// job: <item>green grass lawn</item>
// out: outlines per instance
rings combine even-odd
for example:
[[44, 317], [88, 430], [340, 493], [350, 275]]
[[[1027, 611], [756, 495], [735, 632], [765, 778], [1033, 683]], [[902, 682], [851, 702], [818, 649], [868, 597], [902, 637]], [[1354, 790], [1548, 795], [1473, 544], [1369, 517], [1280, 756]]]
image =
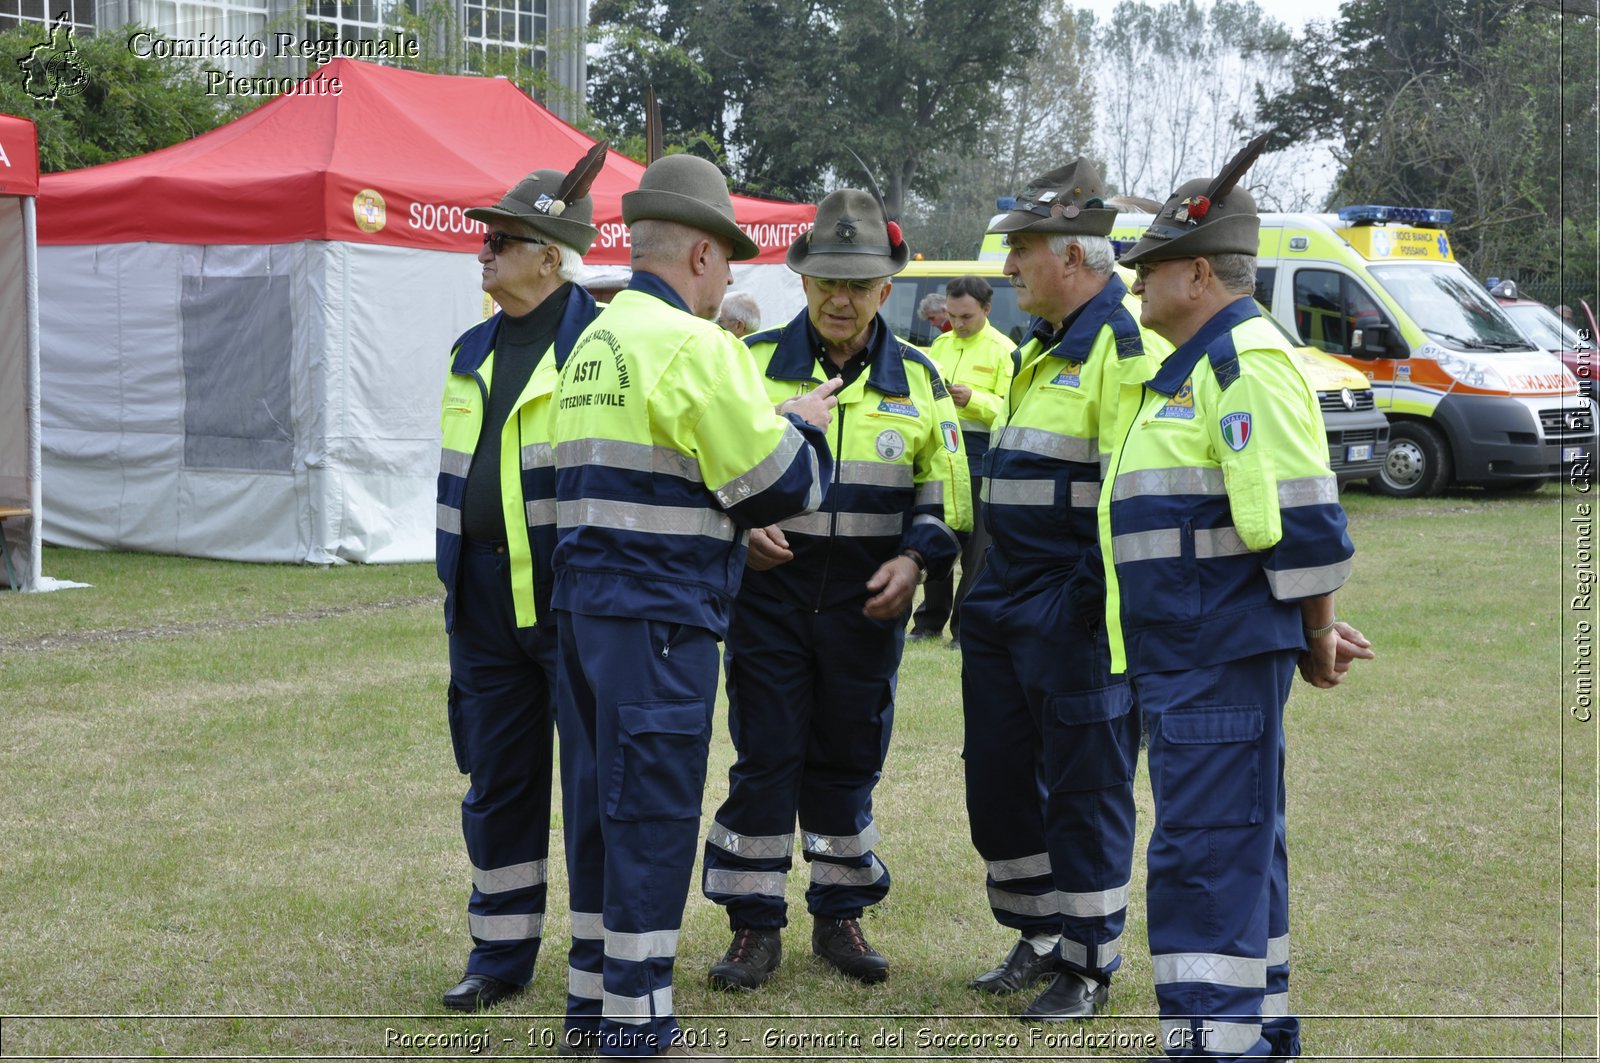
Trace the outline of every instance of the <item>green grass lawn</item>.
[[[437, 583], [428, 564], [320, 569], [46, 549], [43, 571], [93, 588], [0, 598], [0, 1054], [31, 1058], [280, 1056], [465, 1058], [547, 1055], [564, 1001], [566, 925], [558, 823], [552, 829], [552, 905], [532, 989], [492, 1017], [439, 1016], [437, 1001], [464, 963], [467, 865], [458, 830], [461, 792], [445, 725], [446, 657]], [[1571, 545], [1556, 489], [1516, 498], [1464, 492], [1421, 503], [1346, 493], [1358, 563], [1338, 610], [1374, 639], [1380, 655], [1334, 692], [1298, 685], [1288, 711], [1294, 1008], [1304, 1016], [1307, 1056], [1326, 1058], [1593, 1058], [1596, 1050], [1596, 733], [1566, 713]], [[959, 654], [914, 642], [902, 667], [895, 739], [875, 805], [895, 889], [865, 925], [894, 966], [887, 985], [867, 988], [825, 973], [810, 957], [802, 872], [791, 876], [792, 925], [782, 971], [763, 992], [733, 997], [708, 990], [704, 973], [728, 943], [723, 913], [691, 891], [674, 994], [683, 1024], [737, 1055], [767, 1058], [943, 1057], [1132, 1058], [1157, 1054], [1139, 859], [1125, 953], [1107, 1018], [1035, 1035], [1011, 1017], [1026, 1000], [979, 997], [964, 986], [1012, 944], [985, 907], [980, 862], [967, 839], [960, 765]], [[705, 809], [721, 802], [731, 755], [720, 715]], [[1141, 848], [1149, 827], [1148, 790], [1140, 770]]]

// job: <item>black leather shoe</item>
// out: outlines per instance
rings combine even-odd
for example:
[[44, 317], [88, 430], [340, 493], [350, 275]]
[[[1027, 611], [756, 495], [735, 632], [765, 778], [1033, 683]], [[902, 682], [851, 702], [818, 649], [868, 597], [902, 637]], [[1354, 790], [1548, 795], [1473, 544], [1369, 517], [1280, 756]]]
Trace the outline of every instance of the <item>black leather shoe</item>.
[[986, 972], [969, 982], [969, 987], [984, 992], [996, 994], [1012, 993], [1031, 987], [1055, 972], [1055, 961], [1053, 951], [1038, 956], [1027, 940], [1019, 940], [1003, 962], [998, 966]]
[[887, 980], [889, 962], [866, 941], [857, 919], [834, 919], [817, 916], [814, 924], [812, 945], [814, 954], [846, 976], [865, 983], [881, 983]]
[[467, 973], [458, 984], [444, 994], [442, 1001], [444, 1007], [453, 1010], [468, 1012], [488, 1009], [520, 991], [522, 987], [486, 975]]
[[1077, 973], [1065, 971], [1059, 973], [1040, 995], [1023, 1010], [1021, 1017], [1024, 1021], [1056, 1022], [1090, 1018], [1105, 1008], [1108, 998], [1108, 986], [1096, 983], [1091, 989]]
[[938, 638], [940, 633], [934, 630], [919, 628], [914, 628], [907, 636], [908, 641], [919, 641]]
[[748, 990], [757, 988], [764, 984], [778, 968], [781, 960], [781, 937], [778, 928], [743, 928], [735, 930], [733, 940], [723, 958], [710, 969], [710, 982], [713, 988], [728, 990]]

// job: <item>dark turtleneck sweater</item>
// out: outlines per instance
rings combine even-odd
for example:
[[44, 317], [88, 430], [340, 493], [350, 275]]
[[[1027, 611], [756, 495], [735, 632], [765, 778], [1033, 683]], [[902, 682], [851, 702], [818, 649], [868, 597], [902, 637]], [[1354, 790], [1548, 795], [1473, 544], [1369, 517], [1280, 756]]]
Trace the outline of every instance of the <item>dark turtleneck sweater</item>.
[[[562, 285], [531, 312], [521, 317], [504, 316], [496, 336], [489, 387], [489, 400], [474, 456], [468, 474], [462, 510], [462, 531], [466, 539], [495, 542], [507, 539], [499, 472], [502, 430], [538, 364], [551, 345], [572, 287], [570, 283]], [[522, 440], [512, 441], [520, 449]]]

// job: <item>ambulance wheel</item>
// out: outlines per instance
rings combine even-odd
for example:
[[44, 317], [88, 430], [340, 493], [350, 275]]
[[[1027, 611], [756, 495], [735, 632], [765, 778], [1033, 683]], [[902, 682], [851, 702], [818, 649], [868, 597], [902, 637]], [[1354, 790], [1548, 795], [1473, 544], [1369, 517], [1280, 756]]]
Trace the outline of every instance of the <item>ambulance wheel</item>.
[[1388, 455], [1378, 474], [1370, 482], [1378, 492], [1392, 497], [1413, 498], [1434, 496], [1443, 490], [1450, 480], [1450, 457], [1444, 439], [1433, 427], [1422, 423], [1401, 421], [1391, 425]]

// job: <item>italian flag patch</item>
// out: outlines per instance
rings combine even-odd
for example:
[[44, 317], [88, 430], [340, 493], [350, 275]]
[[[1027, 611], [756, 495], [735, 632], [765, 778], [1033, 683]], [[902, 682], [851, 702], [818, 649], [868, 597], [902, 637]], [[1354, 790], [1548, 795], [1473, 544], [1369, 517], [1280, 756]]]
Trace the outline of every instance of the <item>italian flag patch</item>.
[[1247, 412], [1235, 412], [1224, 417], [1220, 422], [1222, 438], [1233, 451], [1242, 451], [1251, 438], [1251, 415]]

